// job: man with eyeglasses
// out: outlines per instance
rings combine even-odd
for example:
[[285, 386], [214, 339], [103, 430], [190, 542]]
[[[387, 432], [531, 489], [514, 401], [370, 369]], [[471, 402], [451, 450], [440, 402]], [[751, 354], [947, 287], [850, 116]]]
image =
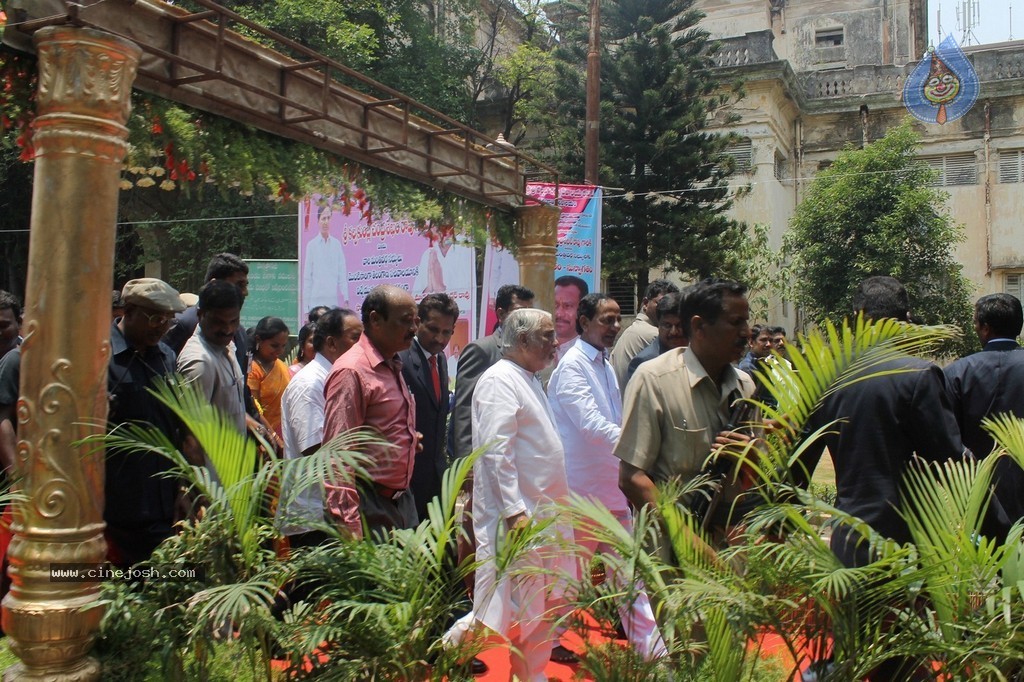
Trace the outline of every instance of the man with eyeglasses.
[[[109, 425], [113, 428], [131, 422], [152, 425], [164, 431], [173, 443], [180, 443], [179, 427], [171, 412], [148, 391], [156, 382], [175, 371], [174, 351], [160, 340], [176, 314], [186, 308], [177, 291], [160, 279], [144, 278], [129, 281], [122, 290], [124, 314], [113, 322], [111, 330], [111, 356], [108, 368]], [[141, 449], [136, 451], [108, 451], [105, 473], [105, 503], [104, 516], [107, 526], [108, 558], [116, 565], [124, 567], [146, 560], [161, 541], [173, 535], [174, 513], [178, 482], [165, 476], [172, 463], [159, 454]]]
[[651, 343], [630, 360], [621, 390], [624, 394], [625, 387], [639, 366], [645, 362], [651, 360], [672, 349], [683, 347], [687, 345], [687, 335], [679, 313], [679, 308], [683, 294], [677, 291], [665, 294], [658, 299], [654, 318], [657, 323], [657, 335]]

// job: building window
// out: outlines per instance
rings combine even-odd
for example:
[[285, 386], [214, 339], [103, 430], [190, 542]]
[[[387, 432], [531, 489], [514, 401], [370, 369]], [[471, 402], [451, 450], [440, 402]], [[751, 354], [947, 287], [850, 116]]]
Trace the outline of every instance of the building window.
[[932, 182], [932, 186], [946, 186], [969, 185], [977, 184], [978, 178], [976, 159], [973, 153], [926, 157], [921, 159], [937, 172], [937, 176]]
[[1003, 292], [1014, 296], [1020, 300], [1024, 300], [1024, 273], [1009, 273], [1005, 274]]
[[1024, 182], [1024, 150], [999, 150], [999, 183], [1019, 183]]
[[738, 142], [728, 146], [724, 152], [725, 156], [729, 156], [734, 159], [736, 172], [751, 172], [753, 169], [752, 143], [749, 138], [743, 138]]
[[774, 157], [774, 175], [777, 180], [781, 181], [787, 178], [787, 159], [780, 151], [776, 150]]
[[636, 283], [632, 278], [624, 277], [609, 277], [606, 282], [606, 293], [619, 304], [622, 315], [635, 315], [637, 310]]
[[843, 27], [833, 27], [825, 29], [820, 29], [815, 31], [815, 47], [820, 47], [825, 48], [842, 46], [844, 43], [844, 31]]

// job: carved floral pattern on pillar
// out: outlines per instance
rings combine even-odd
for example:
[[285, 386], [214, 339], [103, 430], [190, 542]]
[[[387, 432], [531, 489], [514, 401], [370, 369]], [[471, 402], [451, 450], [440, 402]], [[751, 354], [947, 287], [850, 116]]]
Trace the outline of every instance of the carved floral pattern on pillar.
[[99, 665], [88, 656], [101, 616], [98, 582], [63, 582], [50, 578], [54, 563], [102, 563], [105, 553], [102, 514], [103, 451], [94, 445], [81, 445], [80, 440], [103, 429], [107, 412], [106, 376], [109, 353], [109, 309], [119, 177], [128, 131], [125, 126], [140, 49], [127, 41], [98, 31], [71, 27], [48, 27], [34, 34], [39, 56], [38, 115], [33, 124], [35, 162], [20, 398], [18, 405], [18, 488], [23, 498], [14, 504], [13, 538], [8, 552], [13, 589], [4, 601], [3, 624], [13, 651], [22, 661], [3, 673], [5, 680], [91, 680], [100, 677]]

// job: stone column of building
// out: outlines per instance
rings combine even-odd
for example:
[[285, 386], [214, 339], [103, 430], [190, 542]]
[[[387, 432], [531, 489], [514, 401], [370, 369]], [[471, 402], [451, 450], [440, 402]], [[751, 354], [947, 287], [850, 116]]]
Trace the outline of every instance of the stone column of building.
[[20, 662], [4, 672], [4, 680], [91, 680], [100, 677], [98, 662], [88, 656], [100, 621], [99, 582], [62, 582], [51, 579], [51, 568], [64, 563], [102, 563], [105, 555], [102, 514], [103, 486], [103, 450], [76, 442], [101, 430], [107, 415], [106, 369], [109, 353], [109, 315], [120, 168], [125, 154], [130, 95], [141, 51], [134, 44], [106, 33], [72, 26], [39, 29], [34, 38], [39, 55], [38, 116], [34, 125], [35, 167], [18, 415], [18, 487], [24, 498], [15, 503], [14, 537], [9, 549], [12, 590], [3, 602], [2, 625]]
[[536, 293], [535, 305], [539, 308], [554, 313], [554, 276], [557, 241], [558, 218], [560, 214], [560, 209], [546, 205], [528, 205], [516, 209], [516, 236], [518, 244], [518, 252], [517, 257], [520, 269], [520, 283]]

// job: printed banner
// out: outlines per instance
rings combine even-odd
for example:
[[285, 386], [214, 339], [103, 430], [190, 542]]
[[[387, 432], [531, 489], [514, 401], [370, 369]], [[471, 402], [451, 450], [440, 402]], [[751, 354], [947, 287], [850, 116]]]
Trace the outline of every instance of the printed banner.
[[[558, 185], [557, 205], [561, 210], [558, 227], [558, 241], [554, 279], [567, 275], [573, 275], [585, 280], [590, 291], [598, 291], [600, 287], [601, 240], [602, 226], [601, 218], [602, 192], [600, 187], [585, 185], [563, 185]], [[482, 337], [492, 332], [497, 320], [493, 309], [496, 292], [504, 284], [519, 284], [519, 268], [513, 254], [491, 243], [485, 253], [481, 305], [482, 312], [477, 332]], [[527, 194], [543, 203], [556, 204], [556, 185], [552, 183], [528, 183]]]
[[358, 189], [332, 196], [313, 195], [300, 202], [298, 235], [300, 264], [299, 317], [305, 321], [309, 310], [318, 305], [349, 307], [358, 314], [363, 300], [370, 290], [379, 284], [393, 284], [410, 292], [418, 302], [427, 293], [446, 293], [458, 304], [460, 311], [453, 336], [445, 352], [449, 361], [450, 376], [454, 377], [457, 359], [462, 349], [474, 339], [476, 273], [474, 249], [454, 234], [449, 226], [435, 226], [423, 234], [412, 221], [391, 219], [387, 214], [375, 219], [369, 217], [369, 199]]
[[248, 283], [248, 295], [241, 313], [241, 323], [246, 329], [255, 327], [259, 320], [266, 316], [280, 317], [288, 327], [290, 335], [297, 335], [300, 328], [305, 322], [305, 318], [296, 316], [296, 302], [298, 298], [298, 262], [291, 260], [246, 259], [249, 268]]

